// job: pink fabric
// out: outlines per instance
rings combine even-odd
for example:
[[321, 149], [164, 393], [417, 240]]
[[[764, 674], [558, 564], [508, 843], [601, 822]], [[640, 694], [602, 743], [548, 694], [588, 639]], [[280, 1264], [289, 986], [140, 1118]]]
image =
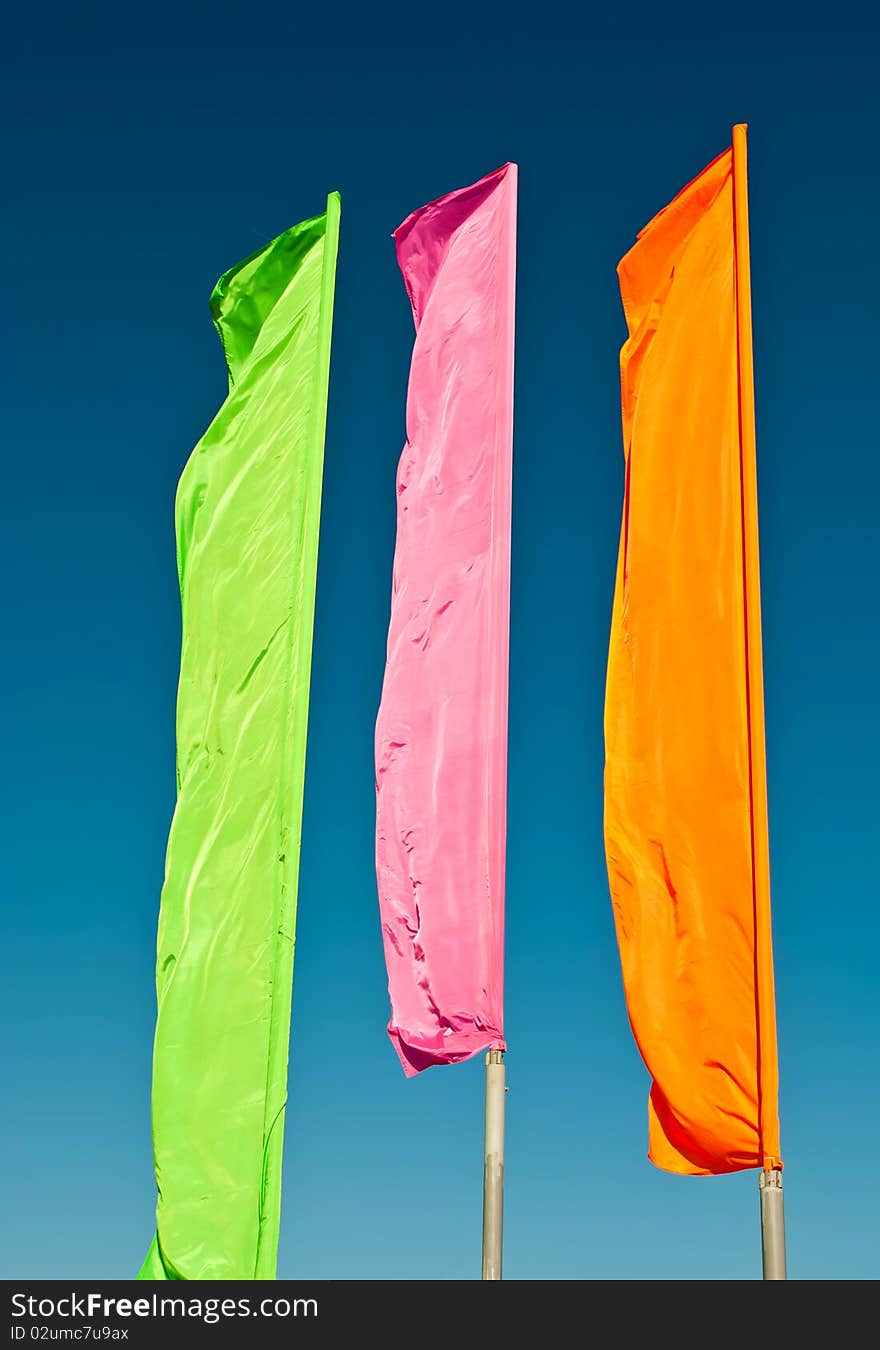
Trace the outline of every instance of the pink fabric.
[[449, 194], [411, 214], [395, 233], [398, 261], [410, 296], [416, 328], [407, 402], [407, 437], [397, 478], [398, 522], [386, 671], [376, 730], [377, 878], [392, 1014], [388, 1029], [406, 1074], [469, 1057], [485, 1047], [503, 1048], [503, 964], [516, 188], [517, 166], [509, 164], [470, 187]]

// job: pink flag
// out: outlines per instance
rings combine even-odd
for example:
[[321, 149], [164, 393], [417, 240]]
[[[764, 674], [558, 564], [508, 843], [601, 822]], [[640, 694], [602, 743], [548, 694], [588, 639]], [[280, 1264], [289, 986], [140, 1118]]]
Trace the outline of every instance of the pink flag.
[[377, 878], [392, 1011], [388, 1030], [408, 1077], [434, 1064], [459, 1062], [486, 1047], [503, 1049], [503, 958], [516, 199], [517, 168], [510, 163], [471, 186], [451, 193], [409, 215], [393, 236], [417, 327], [407, 399], [407, 438], [397, 476], [397, 539], [385, 678], [376, 730]]

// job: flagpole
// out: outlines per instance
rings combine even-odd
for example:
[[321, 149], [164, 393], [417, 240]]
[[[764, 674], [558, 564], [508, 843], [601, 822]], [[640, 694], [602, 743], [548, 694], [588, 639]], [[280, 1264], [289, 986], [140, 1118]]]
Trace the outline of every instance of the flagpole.
[[786, 1266], [784, 1209], [782, 1174], [779, 1169], [760, 1171], [759, 1182], [762, 1239], [763, 1280], [783, 1280], [787, 1279]]
[[500, 1280], [502, 1276], [503, 1200], [506, 1074], [502, 1050], [489, 1050], [486, 1055], [485, 1100], [485, 1140], [484, 1163], [482, 1274], [482, 1280]]
[[759, 1179], [764, 1279], [786, 1279], [785, 1241], [782, 1178], [776, 1110], [778, 1079], [771, 921], [762, 659], [759, 547], [758, 543], [756, 446], [747, 171], [747, 125], [737, 123], [732, 132], [735, 280], [742, 520], [743, 524], [743, 593], [746, 636], [746, 694], [748, 707], [749, 783], [751, 802], [757, 1031], [759, 1147], [763, 1155]]

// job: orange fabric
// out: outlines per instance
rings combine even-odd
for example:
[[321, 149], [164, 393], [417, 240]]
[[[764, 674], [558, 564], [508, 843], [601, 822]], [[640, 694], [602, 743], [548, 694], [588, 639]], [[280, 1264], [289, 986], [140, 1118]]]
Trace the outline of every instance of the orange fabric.
[[745, 128], [736, 128], [734, 153], [728, 149], [647, 226], [617, 269], [630, 337], [621, 352], [622, 406], [626, 466], [624, 510], [612, 624], [606, 699], [605, 839], [608, 868], [628, 1009], [636, 1040], [653, 1080], [649, 1108], [649, 1158], [672, 1173], [704, 1174], [780, 1165], [769, 893], [745, 166]]

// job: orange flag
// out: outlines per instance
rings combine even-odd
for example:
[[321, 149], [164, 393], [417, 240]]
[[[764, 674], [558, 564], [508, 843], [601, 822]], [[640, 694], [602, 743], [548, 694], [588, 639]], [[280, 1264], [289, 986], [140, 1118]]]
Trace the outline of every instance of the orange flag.
[[626, 463], [624, 507], [612, 623], [605, 709], [605, 840], [609, 877], [629, 1015], [640, 1051], [653, 1078], [649, 1107], [649, 1157], [657, 1166], [676, 1173], [713, 1174], [754, 1167], [780, 1168], [777, 1059], [771, 941], [746, 171], [746, 127], [735, 127], [732, 145], [650, 222], [617, 269], [629, 335], [621, 354], [622, 411]]

